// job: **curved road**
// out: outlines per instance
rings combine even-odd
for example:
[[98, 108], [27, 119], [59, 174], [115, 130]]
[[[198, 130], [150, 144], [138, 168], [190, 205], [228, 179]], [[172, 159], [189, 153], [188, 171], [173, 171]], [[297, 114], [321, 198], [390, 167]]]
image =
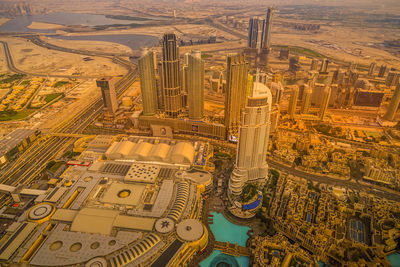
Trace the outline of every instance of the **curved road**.
[[0, 42], [3, 46], [6, 59], [9, 70], [13, 72], [26, 75], [42, 77], [66, 78], [71, 78], [86, 79], [97, 78], [97, 76], [87, 76], [67, 75], [54, 75], [48, 74], [50, 75], [44, 74], [32, 73], [21, 70], [17, 68], [14, 64], [14, 62], [7, 42], [3, 41], [0, 41]]
[[363, 184], [358, 183], [351, 180], [345, 180], [337, 179], [325, 176], [312, 173], [305, 172], [286, 165], [273, 160], [268, 157], [267, 161], [270, 166], [274, 168], [287, 173], [313, 182], [322, 183], [334, 186], [343, 186], [347, 188], [359, 191], [366, 191], [367, 193], [377, 195], [377, 196], [395, 201], [400, 201], [400, 193], [397, 193], [392, 190], [388, 191], [390, 190], [384, 188], [380, 188], [375, 186]]

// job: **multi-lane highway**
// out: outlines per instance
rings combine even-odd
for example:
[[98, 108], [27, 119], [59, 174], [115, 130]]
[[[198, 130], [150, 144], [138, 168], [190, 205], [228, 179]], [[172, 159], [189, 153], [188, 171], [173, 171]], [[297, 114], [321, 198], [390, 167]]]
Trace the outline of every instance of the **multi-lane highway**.
[[[74, 139], [69, 137], [52, 136], [47, 138], [38, 138], [19, 158], [0, 172], [0, 183], [11, 184], [9, 185], [28, 184], [40, 174], [46, 166], [48, 162], [72, 143]], [[100, 97], [82, 110], [79, 113], [55, 126], [50, 132], [74, 134], [82, 132], [101, 112], [103, 105], [102, 99]], [[137, 77], [137, 72], [131, 63], [119, 57], [113, 57], [113, 61], [127, 68], [130, 71], [116, 83], [117, 96], [121, 96], [126, 89], [128, 89]], [[14, 67], [12, 56], [6, 42], [2, 42], [6, 56], [9, 69], [14, 72], [20, 73], [22, 72]], [[3, 195], [0, 199], [1, 207], [8, 200], [7, 196]], [[74, 53], [68, 49], [63, 51]], [[31, 73], [22, 73], [26, 75]], [[110, 57], [108, 54], [106, 57]]]

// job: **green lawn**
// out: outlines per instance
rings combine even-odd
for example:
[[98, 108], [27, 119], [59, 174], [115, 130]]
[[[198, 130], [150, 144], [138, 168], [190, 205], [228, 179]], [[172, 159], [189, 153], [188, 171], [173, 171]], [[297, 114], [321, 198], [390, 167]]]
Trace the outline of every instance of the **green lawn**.
[[305, 48], [295, 47], [290, 49], [292, 50], [291, 51], [295, 52], [296, 53], [308, 56], [317, 57], [315, 58], [320, 58], [324, 57], [324, 56], [315, 51]]
[[314, 57], [318, 58], [322, 58], [325, 57], [325, 56], [313, 50], [301, 47], [294, 47], [279, 45], [278, 45], [274, 47], [276, 47], [280, 49], [289, 49], [291, 53], [292, 52], [293, 52], [297, 54]]
[[69, 82], [67, 81], [59, 81], [55, 83], [54, 86], [56, 88], [62, 87], [63, 86], [67, 84], [69, 84]]
[[0, 83], [11, 83], [18, 80], [22, 79], [25, 75], [21, 74], [14, 74], [12, 75], [8, 75], [8, 77], [1, 80], [0, 79]]
[[27, 109], [16, 112], [18, 111], [1, 111], [0, 114], [0, 121], [4, 121], [17, 120], [25, 118], [35, 112], [35, 109]]
[[28, 80], [23, 80], [25, 81], [21, 82], [21, 85], [26, 85], [30, 84], [30, 81]]
[[65, 94], [61, 93], [52, 93], [54, 94], [50, 94], [46, 95], [45, 100], [46, 103], [48, 103], [52, 101], [58, 97]]

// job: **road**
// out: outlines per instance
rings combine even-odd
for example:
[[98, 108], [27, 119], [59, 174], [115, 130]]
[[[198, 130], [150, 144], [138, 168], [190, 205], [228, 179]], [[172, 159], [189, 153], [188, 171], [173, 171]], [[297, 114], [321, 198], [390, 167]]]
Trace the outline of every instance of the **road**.
[[94, 76], [89, 76], [69, 75], [62, 75], [46, 74], [32, 73], [18, 69], [14, 64], [14, 62], [7, 42], [3, 41], [0, 41], [1, 42], [3, 46], [6, 59], [7, 65], [10, 71], [21, 74], [34, 76], [43, 77], [65, 78], [71, 78], [84, 79], [97, 78]]
[[237, 31], [223, 25], [218, 22], [215, 21], [217, 20], [210, 19], [205, 21], [207, 22], [206, 23], [213, 27], [225, 32], [226, 32], [238, 38], [238, 39], [242, 39], [246, 40], [247, 39], [247, 35], [241, 33]]
[[46, 42], [45, 41], [41, 39], [39, 35], [33, 35], [29, 36], [24, 36], [24, 38], [26, 38], [36, 45], [50, 49], [68, 53], [79, 54], [89, 56], [93, 56], [114, 57], [116, 56], [121, 57], [128, 57], [132, 56], [132, 54], [126, 53], [122, 53], [118, 54], [105, 52], [100, 52], [85, 50], [81, 50], [62, 47]]
[[[71, 144], [75, 140], [70, 137], [62, 137], [54, 136], [46, 139], [40, 138], [35, 141], [16, 161], [8, 165], [1, 171], [0, 178], [1, 183], [17, 186], [15, 185], [23, 184], [28, 185], [43, 171], [49, 161]], [[49, 131], [49, 132], [73, 134], [80, 133], [92, 122], [100, 115], [103, 107], [103, 102], [101, 98], [98, 98], [76, 115], [59, 124]], [[115, 57], [114, 61], [129, 69], [129, 72], [116, 83], [116, 92], [119, 97], [128, 89], [137, 78], [138, 74], [133, 65], [122, 59]], [[6, 55], [10, 70], [15, 72], [19, 72], [13, 64], [12, 57], [6, 42], [2, 42]], [[2, 206], [10, 200], [7, 194], [0, 197], [0, 206]]]
[[283, 164], [268, 158], [267, 161], [270, 166], [276, 169], [295, 176], [314, 182], [321, 183], [334, 186], [342, 186], [353, 190], [360, 191], [364, 191], [370, 194], [373, 194], [383, 198], [389, 199], [395, 201], [400, 201], [400, 193], [396, 193], [392, 190], [387, 189], [378, 187], [374, 185], [373, 187], [365, 184], [361, 184], [350, 180], [346, 180], [336, 179], [329, 177], [321, 175], [305, 172]]

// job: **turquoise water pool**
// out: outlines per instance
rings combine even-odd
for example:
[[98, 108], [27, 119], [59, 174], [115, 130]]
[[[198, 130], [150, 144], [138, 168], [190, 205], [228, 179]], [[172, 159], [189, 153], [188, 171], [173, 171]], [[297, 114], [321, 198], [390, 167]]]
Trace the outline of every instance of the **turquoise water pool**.
[[249, 267], [249, 258], [244, 256], [239, 257], [235, 257], [228, 255], [222, 253], [222, 252], [218, 250], [214, 250], [212, 254], [200, 263], [200, 267], [216, 267], [218, 263], [222, 262], [220, 261], [226, 262], [232, 266], [230, 267], [241, 267], [239, 266], [245, 267]]
[[247, 232], [252, 229], [246, 226], [242, 226], [234, 224], [229, 221], [220, 213], [216, 212], [212, 212], [213, 218], [213, 224], [208, 225], [213, 233], [216, 240], [217, 241], [225, 242], [229, 242], [233, 244], [238, 243], [239, 246], [245, 247], [248, 237]]
[[[248, 238], [247, 232], [252, 229], [250, 227], [237, 225], [232, 223], [225, 218], [221, 213], [216, 212], [212, 212], [213, 218], [213, 224], [209, 225], [211, 230], [214, 235], [216, 241], [229, 242], [233, 244], [237, 243], [241, 246], [246, 246], [246, 242]], [[228, 255], [224, 254], [218, 250], [214, 250], [212, 254], [200, 263], [200, 267], [216, 267], [218, 263], [222, 263], [223, 262], [227, 264], [231, 267], [249, 267], [249, 257], [242, 256], [240, 257], [235, 257]]]
[[393, 253], [395, 254], [388, 255], [388, 259], [392, 267], [393, 266], [400, 266], [400, 254], [398, 253]]

